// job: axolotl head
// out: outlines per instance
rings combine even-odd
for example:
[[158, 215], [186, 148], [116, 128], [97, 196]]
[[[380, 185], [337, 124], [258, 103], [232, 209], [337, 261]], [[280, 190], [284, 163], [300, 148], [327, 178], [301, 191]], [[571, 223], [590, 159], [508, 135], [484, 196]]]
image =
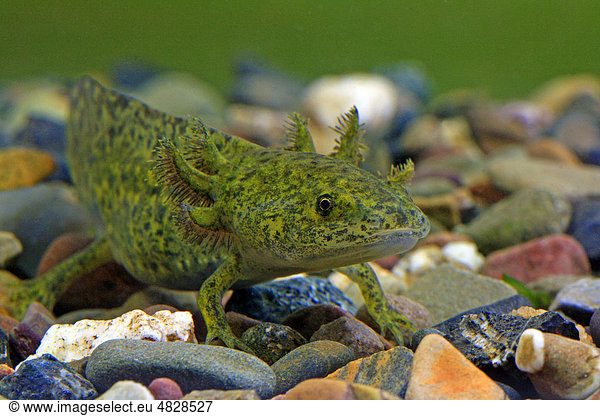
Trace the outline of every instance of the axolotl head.
[[302, 271], [316, 271], [359, 263], [406, 251], [429, 232], [429, 223], [426, 217], [414, 203], [405, 187], [394, 181], [383, 179], [347, 162], [314, 153], [265, 150], [258, 153], [249, 167], [236, 169], [222, 184], [222, 189], [215, 197], [215, 208], [221, 211], [225, 228], [234, 234], [249, 261], [271, 269], [291, 272]]

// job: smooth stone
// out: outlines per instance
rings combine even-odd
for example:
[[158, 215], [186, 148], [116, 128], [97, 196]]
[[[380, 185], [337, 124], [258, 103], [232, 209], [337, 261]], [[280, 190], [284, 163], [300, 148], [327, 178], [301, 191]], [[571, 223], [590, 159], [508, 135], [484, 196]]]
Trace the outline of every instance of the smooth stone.
[[442, 195], [424, 196], [414, 196], [414, 201], [425, 214], [431, 219], [437, 221], [447, 228], [452, 228], [461, 224], [465, 219], [473, 216], [472, 213], [478, 209], [474, 198], [470, 190], [465, 187], [459, 187], [451, 192]]
[[86, 366], [86, 378], [92, 382], [100, 392], [106, 391], [111, 385], [120, 380], [132, 380], [147, 385], [158, 377], [168, 377], [178, 383], [184, 393], [194, 390], [211, 389], [255, 389], [262, 398], [271, 397], [275, 383], [275, 374], [262, 360], [248, 354], [235, 350], [217, 346], [182, 343], [156, 342], [137, 340], [110, 340], [98, 346], [91, 355]]
[[126, 380], [119, 381], [114, 384], [106, 391], [97, 398], [97, 400], [153, 400], [155, 398], [149, 388], [137, 382]]
[[93, 221], [79, 200], [73, 187], [60, 182], [50, 182], [36, 185], [31, 187], [0, 193], [0, 230], [13, 232], [23, 245], [23, 253], [13, 262], [13, 269], [28, 277], [34, 277], [39, 262], [48, 245], [58, 236], [69, 232], [84, 232], [93, 226]]
[[296, 331], [291, 328], [284, 325], [271, 323], [259, 323], [246, 331], [241, 335], [241, 340], [252, 349], [257, 357], [264, 361], [269, 365], [271, 365], [284, 356], [296, 348], [307, 343], [306, 339]]
[[499, 314], [491, 312], [481, 312], [477, 314], [462, 314], [459, 321], [454, 319], [452, 323], [432, 327], [443, 333], [445, 338], [466, 357], [478, 367], [488, 369], [504, 367], [507, 372], [511, 373], [510, 363], [514, 355], [518, 339], [524, 329], [533, 328], [548, 332], [556, 333], [579, 341], [579, 332], [574, 323], [566, 319], [556, 312], [546, 312], [536, 316], [525, 317], [512, 314]]
[[384, 350], [385, 346], [376, 332], [368, 326], [355, 318], [345, 317], [341, 317], [331, 322], [323, 325], [315, 332], [311, 336], [310, 341], [327, 340], [338, 342], [346, 346], [353, 351], [355, 358], [362, 358]]
[[547, 109], [553, 114], [557, 115], [563, 113], [579, 96], [588, 96], [596, 99], [600, 99], [600, 81], [597, 76], [585, 74], [577, 74], [575, 75], [568, 75], [554, 78], [540, 86], [532, 95], [532, 101]]
[[454, 231], [467, 234], [474, 240], [481, 253], [486, 255], [496, 250], [515, 245], [546, 235], [564, 232], [568, 226], [572, 212], [570, 203], [563, 197], [538, 189], [527, 188], [521, 190], [494, 204], [469, 223], [455, 227]]
[[[137, 281], [120, 265], [115, 262], [111, 262], [98, 267], [93, 271], [77, 278], [66, 290], [58, 300], [53, 310], [58, 316], [74, 310], [90, 308], [113, 308], [121, 305], [134, 293], [147, 286]], [[83, 234], [69, 233], [60, 236], [53, 240], [44, 253], [37, 268], [36, 276], [41, 275], [67, 258], [85, 248], [93, 239]]]
[[367, 357], [352, 361], [326, 377], [326, 379], [333, 380], [340, 380], [345, 382], [362, 384], [389, 392], [398, 396], [404, 398], [413, 360], [413, 355], [412, 351], [405, 347], [399, 346], [386, 351], [379, 352]]
[[284, 400], [400, 400], [401, 398], [396, 395], [380, 389], [365, 385], [345, 382], [340, 380], [320, 379], [309, 379], [300, 383], [288, 391], [285, 395]]
[[[427, 308], [415, 301], [407, 297], [400, 295], [387, 294], [386, 299], [391, 307], [402, 314], [418, 329], [432, 326], [435, 322], [433, 317]], [[366, 324], [379, 334], [380, 329], [379, 326], [369, 313], [366, 305], [362, 305], [355, 317]], [[402, 328], [401, 333], [404, 339], [408, 340], [412, 335], [411, 331], [406, 328]], [[387, 330], [384, 335], [389, 340], [394, 340], [394, 336]]]
[[559, 399], [585, 399], [600, 390], [600, 350], [593, 346], [554, 334], [544, 333], [535, 329], [527, 329], [522, 334], [519, 340], [515, 360], [518, 368], [527, 373], [534, 386], [542, 398], [554, 400]]
[[[241, 337], [244, 332], [262, 322], [258, 320], [236, 312], [228, 311], [230, 312], [226, 312], [226, 318], [229, 325], [232, 331], [237, 337]], [[204, 320], [201, 324], [205, 325]]]
[[592, 315], [596, 309], [600, 307], [600, 278], [584, 278], [575, 283], [567, 286], [558, 292], [549, 308], [550, 310], [561, 311], [583, 325], [588, 325]]
[[163, 377], [152, 380], [148, 387], [154, 398], [158, 400], [178, 400], [182, 398], [183, 394], [181, 389], [177, 383], [169, 378]]
[[424, 338], [415, 352], [413, 360], [412, 369], [406, 392], [405, 398], [412, 400], [428, 400], [433, 399], [456, 400], [500, 400], [507, 399], [507, 395], [501, 387], [473, 364], [443, 337], [436, 334], [431, 334]]
[[64, 362], [79, 360], [89, 356], [101, 344], [112, 339], [134, 339], [158, 342], [173, 342], [178, 341], [192, 343], [196, 342], [191, 312], [171, 312], [167, 310], [158, 311], [153, 315], [149, 315], [140, 310], [136, 309], [111, 320], [85, 320], [79, 321], [74, 324], [54, 324], [47, 330], [34, 355], [27, 359], [31, 359], [43, 354], [50, 354]]
[[354, 355], [352, 351], [344, 345], [337, 342], [324, 340], [311, 342], [295, 349], [273, 364], [271, 367], [276, 376], [277, 380], [273, 395], [284, 393], [302, 381], [311, 378], [321, 378], [326, 376], [354, 359]]
[[182, 400], [259, 400], [262, 398], [253, 390], [224, 390], [209, 389], [205, 390], [194, 390], [183, 396]]
[[583, 278], [592, 276], [588, 276], [562, 275], [551, 275], [539, 279], [532, 282], [527, 285], [530, 289], [537, 291], [543, 292], [548, 294], [551, 299], [554, 299], [560, 290], [567, 286], [577, 282]]
[[549, 130], [548, 134], [555, 138], [556, 140], [573, 150], [581, 160], [587, 163], [592, 162], [588, 154], [600, 148], [600, 114], [598, 110], [599, 103], [598, 100], [588, 96], [580, 96], [572, 102], [569, 108], [557, 118], [554, 124]]
[[98, 394], [91, 383], [68, 366], [50, 355], [45, 355], [37, 359], [24, 362], [16, 371], [0, 380], [0, 395], [12, 400], [22, 399], [27, 400], [83, 400], [95, 398]]
[[19, 240], [13, 233], [5, 231], [0, 231], [0, 269], [6, 269], [13, 259], [22, 253], [23, 249], [21, 242]]
[[599, 308], [594, 311], [590, 320], [590, 334], [596, 346], [600, 347], [600, 308]]
[[506, 157], [492, 160], [489, 164], [490, 176], [493, 184], [504, 191], [513, 192], [528, 188], [538, 188], [566, 198], [574, 199], [598, 194], [598, 183], [600, 183], [600, 167], [593, 165], [570, 166], [552, 161], [535, 158], [521, 157]]
[[564, 164], [574, 166], [580, 165], [581, 162], [577, 155], [566, 146], [555, 140], [548, 138], [544, 138], [528, 144], [527, 147], [527, 153], [529, 157], [546, 159], [558, 162]]
[[567, 234], [555, 234], [549, 236], [538, 238], [521, 244], [496, 251], [488, 255], [480, 272], [482, 274], [501, 279], [503, 274], [507, 274], [527, 284], [544, 277], [552, 275], [589, 275], [591, 271], [590, 263], [584, 249], [577, 240]]
[[273, 147], [280, 148], [285, 141], [281, 139], [284, 137], [286, 132], [285, 127], [289, 117], [288, 113], [263, 107], [241, 104], [230, 104], [225, 111], [225, 117], [227, 121], [227, 130], [232, 134], [249, 139], [253, 142], [265, 147]]
[[51, 326], [55, 324], [55, 319], [51, 312], [46, 309], [43, 305], [37, 302], [33, 302], [27, 308], [21, 321], [9, 334], [9, 339], [12, 351], [15, 353], [15, 358], [21, 361], [34, 354], [38, 347], [46, 332]]
[[283, 325], [286, 325], [291, 327], [300, 333], [304, 338], [308, 339], [323, 325], [333, 321], [341, 317], [353, 317], [350, 313], [334, 305], [326, 304], [320, 304], [306, 307], [295, 311], [286, 317], [282, 322]]
[[[405, 296], [423, 305], [431, 314], [435, 323], [439, 323], [460, 313], [467, 310], [492, 303], [516, 294], [515, 290], [503, 282], [465, 270], [458, 269], [450, 265], [442, 265], [417, 276], [413, 284], [406, 293]], [[465, 288], [469, 288], [469, 296], [465, 296]]]
[[277, 280], [247, 288], [235, 290], [226, 306], [226, 311], [234, 311], [265, 322], [281, 323], [288, 315], [297, 310], [309, 306], [319, 304], [334, 304], [354, 315], [356, 309], [350, 300], [346, 298], [340, 290], [324, 279], [313, 277], [294, 277], [290, 278]]
[[0, 149], [0, 191], [14, 190], [19, 188], [28, 187], [40, 182], [52, 173], [56, 167], [54, 159], [47, 153], [43, 151], [30, 148], [14, 147]]
[[569, 226], [568, 233], [578, 241], [583, 247], [592, 265], [592, 269], [596, 270], [600, 270], [600, 200], [595, 199], [585, 200], [574, 203], [574, 209], [572, 218]]

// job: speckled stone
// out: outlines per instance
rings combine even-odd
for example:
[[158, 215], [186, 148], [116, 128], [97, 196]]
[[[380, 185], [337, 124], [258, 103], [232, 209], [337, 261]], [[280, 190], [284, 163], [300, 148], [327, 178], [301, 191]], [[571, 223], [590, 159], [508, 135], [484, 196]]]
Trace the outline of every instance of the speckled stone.
[[600, 278], [584, 278], [574, 283], [567, 286], [558, 292], [549, 308], [550, 310], [561, 311], [583, 325], [588, 325], [592, 315], [596, 309], [600, 307]]
[[310, 339], [313, 333], [318, 330], [321, 326], [344, 316], [349, 317], [353, 317], [350, 313], [334, 305], [326, 304], [320, 304], [306, 307], [298, 310], [289, 315], [283, 320], [282, 324], [292, 327], [307, 339]]
[[302, 381], [307, 379], [324, 377], [346, 364], [355, 358], [352, 351], [342, 344], [332, 341], [314, 341], [297, 348], [276, 362], [271, 367], [277, 378], [277, 383], [273, 393], [275, 395], [284, 393]]
[[178, 400], [182, 398], [183, 394], [181, 389], [177, 383], [169, 378], [163, 377], [154, 380], [149, 384], [148, 388], [156, 400]]
[[11, 363], [10, 355], [9, 350], [9, 340], [7, 335], [4, 331], [0, 329], [0, 364], [6, 364], [10, 365]]
[[53, 158], [46, 152], [31, 148], [13, 147], [0, 149], [0, 191], [10, 190], [30, 186], [39, 182], [49, 175], [56, 168], [56, 164]]
[[11, 346], [18, 360], [23, 360], [30, 355], [34, 354], [47, 330], [55, 323], [55, 318], [41, 303], [35, 302], [30, 304], [26, 310], [22, 320], [9, 334], [9, 338]]
[[586, 275], [591, 273], [590, 263], [584, 249], [578, 241], [566, 234], [556, 234], [531, 240], [522, 244], [496, 251], [488, 255], [481, 271], [482, 274], [501, 279], [503, 272], [527, 284], [546, 276], [563, 274], [576, 275]]
[[400, 400], [401, 398], [391, 393], [377, 388], [361, 384], [348, 383], [340, 380], [320, 379], [309, 379], [300, 383], [285, 394], [284, 399], [289, 400]]
[[483, 399], [496, 400], [502, 400], [507, 398], [503, 389], [484, 373], [480, 370], [440, 335], [432, 334], [425, 337], [415, 352], [410, 377], [407, 388], [405, 398], [413, 400], [441, 399], [452, 400], [479, 400]]
[[566, 198], [541, 189], [527, 188], [518, 191], [504, 199], [491, 206], [468, 224], [455, 227], [454, 231], [467, 234], [474, 240], [482, 254], [486, 255], [494, 251], [550, 234], [561, 233], [566, 230], [570, 220], [572, 211], [571, 206]]
[[323, 325], [311, 336], [310, 341], [325, 340], [335, 341], [345, 345], [353, 351], [355, 358], [362, 358], [384, 350], [385, 346], [376, 332], [368, 326], [355, 318], [341, 317], [331, 322]]
[[291, 351], [300, 346], [306, 344], [307, 340], [296, 331], [291, 328], [281, 324], [265, 323], [260, 323], [247, 330], [242, 335], [240, 339], [254, 351], [256, 356], [271, 365]]
[[120, 380], [132, 380], [147, 385], [157, 377], [168, 377], [178, 383], [184, 393], [194, 390], [211, 389], [255, 389], [262, 398], [271, 397], [275, 383], [275, 376], [270, 368], [261, 360], [251, 355], [224, 347], [183, 343], [171, 343], [134, 340], [110, 340], [97, 347], [89, 358], [86, 368], [86, 376], [101, 393]]
[[87, 380], [75, 372], [67, 365], [58, 361], [50, 355], [44, 355], [43, 357], [25, 362], [13, 373], [0, 380], [0, 395], [10, 399], [63, 400], [67, 399], [82, 400], [95, 398], [97, 393], [92, 384]]
[[600, 308], [599, 308], [594, 311], [590, 320], [590, 334], [596, 346], [600, 347]]
[[[517, 294], [514, 289], [503, 282], [465, 270], [458, 269], [450, 265], [442, 265], [418, 276], [407, 292], [405, 296], [423, 305], [431, 314], [435, 323], [439, 323], [460, 313], [467, 310], [492, 303]], [[465, 288], [469, 288], [468, 296], [465, 296]]]
[[145, 386], [136, 382], [128, 380], [122, 380], [124, 381], [119, 381], [114, 384], [105, 392], [96, 399], [100, 400], [153, 400], [154, 397], [149, 389]]
[[340, 290], [324, 279], [313, 277], [295, 277], [293, 278], [277, 280], [243, 289], [235, 290], [226, 306], [226, 311], [234, 311], [265, 322], [281, 323], [288, 315], [297, 310], [308, 306], [325, 303], [334, 304], [353, 314], [357, 310], [350, 300], [346, 298]]
[[412, 351], [404, 347], [396, 347], [386, 351], [377, 353], [365, 358], [358, 359], [353, 361], [326, 377], [331, 380], [341, 380], [346, 382], [363, 384], [389, 392], [403, 398], [405, 394], [411, 370], [413, 355]]
[[205, 390], [194, 390], [182, 397], [183, 400], [261, 400], [260, 396], [253, 390], [224, 390], [209, 389]]

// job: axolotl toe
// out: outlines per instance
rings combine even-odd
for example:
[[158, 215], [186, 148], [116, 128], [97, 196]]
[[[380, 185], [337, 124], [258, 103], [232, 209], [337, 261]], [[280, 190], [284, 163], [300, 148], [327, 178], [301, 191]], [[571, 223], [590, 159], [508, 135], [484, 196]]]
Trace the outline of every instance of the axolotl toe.
[[305, 120], [296, 114], [291, 116], [287, 128], [290, 144], [284, 149], [269, 149], [207, 127], [198, 119], [177, 118], [152, 109], [138, 101], [105, 88], [90, 78], [84, 78], [74, 87], [68, 129], [68, 159], [74, 183], [84, 203], [97, 220], [99, 233], [95, 243], [39, 277], [22, 285], [14, 284], [12, 301], [7, 305], [17, 316], [31, 300], [38, 300], [51, 307], [73, 278], [113, 259], [122, 264], [135, 278], [147, 283], [178, 289], [199, 289], [198, 303], [208, 327], [207, 343], [219, 338], [229, 347], [250, 351], [229, 329], [221, 303], [222, 294], [230, 288], [251, 285], [295, 273], [339, 269], [359, 285], [369, 311], [383, 330], [388, 329], [402, 344], [401, 327], [412, 327], [409, 321], [388, 304], [374, 273], [366, 262], [408, 250], [429, 231], [429, 222], [412, 200], [405, 186], [414, 169], [411, 162], [399, 168], [394, 167], [385, 179], [359, 168], [362, 132], [355, 107], [339, 119], [337, 147], [331, 155], [317, 155]]

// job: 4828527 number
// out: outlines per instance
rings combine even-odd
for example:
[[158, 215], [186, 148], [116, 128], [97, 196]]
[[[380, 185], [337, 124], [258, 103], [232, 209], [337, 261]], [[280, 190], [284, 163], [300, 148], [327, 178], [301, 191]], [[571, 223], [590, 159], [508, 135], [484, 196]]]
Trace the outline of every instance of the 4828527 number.
[[212, 404], [212, 400], [164, 400], [157, 404], [157, 410], [168, 413], [173, 412], [175, 413], [180, 412], [209, 412], [210, 408]]

